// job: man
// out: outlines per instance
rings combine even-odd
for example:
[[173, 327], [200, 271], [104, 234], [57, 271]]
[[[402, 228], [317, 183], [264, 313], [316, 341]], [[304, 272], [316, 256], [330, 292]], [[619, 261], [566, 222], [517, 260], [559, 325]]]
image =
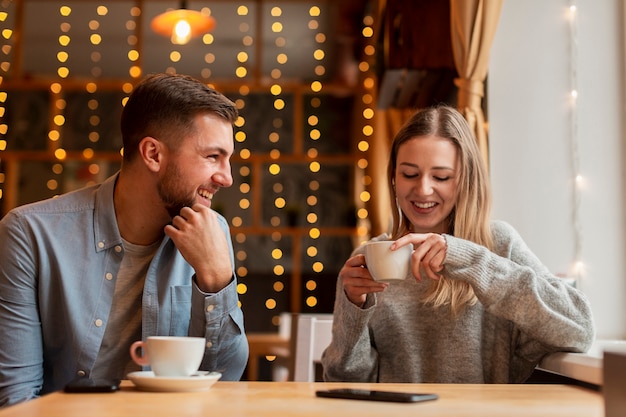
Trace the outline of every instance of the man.
[[205, 356], [200, 369], [222, 372], [222, 380], [239, 380], [246, 365], [248, 353], [241, 310], [238, 306], [233, 251], [227, 221], [211, 209], [211, 199], [218, 189], [232, 185], [230, 158], [234, 152], [233, 125], [238, 115], [234, 104], [218, 92], [187, 76], [158, 74], [149, 76], [136, 87], [125, 106], [121, 120], [124, 153], [121, 170], [101, 184], [11, 210], [0, 224], [0, 406], [17, 403], [59, 389], [76, 377], [124, 378], [128, 371], [137, 370], [129, 355], [130, 343], [151, 335], [201, 336], [206, 338]]

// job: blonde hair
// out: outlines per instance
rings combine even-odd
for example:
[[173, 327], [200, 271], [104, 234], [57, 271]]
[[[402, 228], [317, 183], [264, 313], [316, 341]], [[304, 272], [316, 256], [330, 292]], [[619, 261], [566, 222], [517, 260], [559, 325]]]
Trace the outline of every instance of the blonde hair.
[[[396, 135], [393, 142], [388, 165], [388, 182], [393, 216], [392, 239], [396, 239], [410, 232], [410, 223], [406, 216], [399, 208], [395, 197], [394, 182], [398, 151], [401, 145], [414, 138], [425, 136], [437, 136], [448, 140], [458, 148], [460, 167], [457, 200], [448, 220], [449, 224], [448, 234], [471, 241], [491, 249], [494, 247], [490, 227], [491, 195], [487, 170], [473, 134], [466, 120], [456, 109], [446, 106], [437, 106], [418, 111], [409, 119]], [[457, 314], [467, 306], [475, 304], [477, 299], [471, 286], [466, 282], [448, 279], [444, 276], [438, 281], [434, 281], [431, 290], [427, 292], [423, 301], [436, 307], [450, 305], [452, 312]]]

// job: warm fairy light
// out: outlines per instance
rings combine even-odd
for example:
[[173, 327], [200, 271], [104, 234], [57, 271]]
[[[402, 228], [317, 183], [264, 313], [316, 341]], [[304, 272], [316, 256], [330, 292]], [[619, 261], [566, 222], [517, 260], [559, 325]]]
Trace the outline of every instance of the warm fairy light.
[[54, 155], [58, 160], [62, 160], [66, 159], [67, 155], [67, 153], [64, 149], [60, 148], [55, 150]]
[[55, 125], [60, 126], [64, 125], [65, 121], [65, 117], [62, 115], [55, 115], [53, 119]]
[[250, 158], [251, 154], [251, 151], [248, 149], [245, 148], [240, 150], [239, 155], [241, 158], [245, 160]]
[[313, 267], [312, 266], [313, 271], [317, 273], [321, 273], [323, 270], [324, 269], [323, 264], [322, 262], [316, 261], [318, 262], [314, 262]]
[[321, 137], [321, 132], [317, 129], [312, 129], [309, 134], [309, 137], [313, 140], [319, 140]]
[[244, 210], [248, 209], [250, 206], [250, 200], [243, 198], [241, 200], [240, 198], [239, 204], [240, 208]]
[[279, 164], [273, 163], [268, 167], [268, 171], [273, 175], [277, 175], [280, 173], [281, 169]]
[[133, 78], [138, 78], [141, 76], [142, 72], [140, 67], [138, 66], [131, 66], [129, 70], [129, 75]]
[[286, 202], [284, 198], [283, 197], [279, 197], [275, 199], [274, 202], [275, 207], [279, 208], [280, 209], [284, 208], [286, 206]]
[[311, 83], [311, 90], [314, 92], [319, 92], [322, 90], [322, 86], [323, 86], [321, 82], [316, 80]]
[[309, 296], [308, 298], [307, 296], [306, 302], [307, 306], [311, 307], [315, 307], [317, 304], [317, 298], [314, 296]]
[[169, 57], [171, 62], [175, 63], [179, 62], [182, 57], [181, 53], [178, 51], [171, 51]]
[[89, 159], [93, 158], [94, 154], [94, 153], [93, 149], [89, 148], [85, 148], [82, 152], [83, 156], [85, 159]]
[[272, 149], [269, 154], [270, 158], [274, 160], [276, 160], [280, 159], [281, 154], [279, 149]]
[[237, 131], [235, 134], [235, 140], [240, 143], [244, 142], [246, 140], [246, 136], [245, 132], [241, 131]]

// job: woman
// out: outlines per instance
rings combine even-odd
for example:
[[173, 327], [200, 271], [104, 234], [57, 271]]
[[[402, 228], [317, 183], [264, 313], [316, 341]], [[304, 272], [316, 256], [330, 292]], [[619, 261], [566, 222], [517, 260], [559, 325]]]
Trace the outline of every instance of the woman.
[[515, 230], [505, 222], [489, 220], [491, 199], [486, 169], [471, 131], [462, 115], [453, 108], [442, 106], [419, 111], [405, 124], [394, 139], [388, 165], [388, 180], [392, 204], [393, 234], [377, 236], [374, 240], [395, 240], [392, 250], [412, 243], [411, 278], [387, 284], [374, 281], [367, 269], [362, 247], [358, 248], [340, 271], [337, 285], [332, 342], [323, 355], [324, 378], [328, 381], [465, 383], [520, 383], [528, 378], [542, 357], [556, 351], [584, 352], [590, 347], [595, 333], [590, 306], [583, 294], [552, 274], [529, 249]]

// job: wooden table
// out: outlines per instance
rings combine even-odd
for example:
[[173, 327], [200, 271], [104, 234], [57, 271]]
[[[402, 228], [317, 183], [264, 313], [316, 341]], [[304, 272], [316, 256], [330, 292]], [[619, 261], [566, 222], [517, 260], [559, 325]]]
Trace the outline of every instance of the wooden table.
[[[122, 391], [106, 394], [77, 394], [53, 393], [41, 398], [0, 410], [0, 417], [143, 417], [176, 417], [197, 416], [226, 417], [250, 416], [257, 417], [339, 416], [344, 417], [387, 417], [403, 415], [425, 417], [430, 416], [447, 417], [471, 416], [490, 417], [538, 417], [604, 417], [604, 406], [602, 393], [577, 386], [563, 385], [473, 385], [451, 384], [358, 384], [336, 383], [282, 382], [217, 382], [209, 391], [192, 393], [154, 393], [137, 391], [129, 381], [123, 381]], [[368, 388], [372, 389], [436, 393], [440, 399], [421, 403], [390, 403], [319, 398], [315, 397], [315, 390], [340, 387]]]

